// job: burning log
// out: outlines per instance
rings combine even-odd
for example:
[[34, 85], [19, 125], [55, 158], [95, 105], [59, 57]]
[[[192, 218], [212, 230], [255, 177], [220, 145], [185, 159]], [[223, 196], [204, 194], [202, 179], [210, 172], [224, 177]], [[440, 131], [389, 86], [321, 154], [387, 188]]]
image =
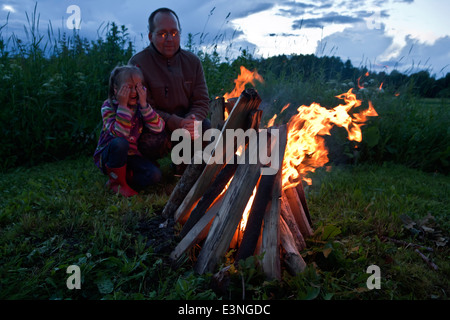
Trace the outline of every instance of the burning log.
[[[216, 264], [229, 247], [231, 240], [242, 217], [243, 211], [251, 195], [253, 189], [260, 178], [260, 171], [261, 165], [259, 161], [255, 164], [241, 164], [238, 168], [225, 195], [222, 205], [214, 220], [204, 244], [200, 252], [195, 268], [196, 272], [200, 274], [213, 271]], [[253, 159], [257, 158], [257, 148], [248, 148], [246, 151], [247, 159]], [[234, 108], [229, 118], [233, 115]]]
[[242, 240], [237, 252], [236, 262], [242, 259], [245, 259], [254, 254], [255, 249], [261, 232], [261, 228], [263, 221], [264, 215], [269, 204], [275, 178], [275, 175], [265, 175], [261, 177], [250, 213]]
[[280, 219], [281, 201], [281, 171], [280, 169], [276, 176], [274, 183], [270, 204], [264, 215], [261, 247], [260, 251], [264, 253], [261, 263], [263, 271], [269, 279], [281, 279], [280, 252], [280, 234], [279, 230], [280, 228], [279, 223]]
[[[223, 157], [225, 151], [223, 147], [226, 145], [224, 133], [226, 129], [233, 129], [242, 128], [247, 125], [248, 116], [250, 111], [257, 109], [261, 101], [260, 97], [255, 90], [250, 89], [246, 89], [241, 95], [237, 101], [222, 129], [222, 133], [215, 143], [214, 155], [210, 156], [218, 158]], [[203, 195], [209, 187], [214, 179], [223, 167], [223, 164], [215, 163], [211, 163], [207, 160], [207, 164], [199, 178], [186, 196], [174, 215], [175, 221], [183, 221], [186, 215], [191, 212], [195, 205]], [[225, 161], [226, 164], [229, 161]]]
[[289, 188], [284, 191], [287, 199], [291, 209], [294, 217], [301, 232], [304, 238], [308, 238], [312, 236], [313, 232], [305, 213], [300, 199], [297, 192], [295, 188]]
[[281, 199], [281, 215], [283, 218], [293, 237], [295, 245], [299, 251], [304, 249], [305, 247], [306, 249], [306, 244], [303, 236], [296, 222], [293, 214], [287, 199], [283, 192], [282, 194]]
[[303, 185], [301, 180], [295, 187], [300, 200], [305, 213], [307, 219], [311, 227], [312, 227], [312, 223], [309, 211], [307, 204], [304, 190]]
[[235, 173], [238, 166], [236, 159], [233, 163], [227, 164], [220, 172], [217, 176], [211, 187], [210, 187], [197, 204], [184, 225], [180, 235], [183, 238], [189, 231], [200, 219], [205, 213], [216, 198], [218, 197]]
[[222, 204], [223, 200], [223, 195], [218, 198], [205, 214], [199, 220], [187, 233], [178, 244], [169, 257], [173, 260], [177, 260], [188, 250], [195, 244], [200, 242], [205, 239], [215, 216], [218, 212]]
[[[276, 174], [274, 175], [263, 175], [260, 180], [250, 213], [249, 214], [248, 219], [242, 241], [239, 247], [237, 254], [236, 261], [247, 258], [254, 253], [257, 243], [261, 233], [261, 227], [265, 213], [270, 206], [274, 183], [276, 178], [281, 178]], [[281, 163], [284, 152], [284, 149], [286, 145], [286, 126], [284, 126], [282, 130], [279, 145], [273, 147], [279, 147], [279, 163]], [[268, 148], [269, 152], [272, 152], [271, 148], [272, 142], [271, 135], [269, 135]]]
[[[282, 171], [280, 168], [274, 178], [272, 192], [268, 207], [264, 214], [262, 235], [260, 251], [265, 254], [264, 255], [261, 262], [263, 271], [269, 279], [280, 279], [281, 275], [280, 256], [280, 220], [282, 187], [281, 182], [281, 177]], [[280, 132], [279, 155], [279, 163], [282, 163], [287, 142], [287, 129], [286, 124], [278, 128]]]
[[209, 103], [211, 104], [209, 106], [211, 117], [210, 116], [211, 121], [211, 125], [214, 129], [215, 128], [221, 129], [222, 128], [225, 121], [224, 118], [225, 106], [225, 102], [223, 97], [219, 97]]

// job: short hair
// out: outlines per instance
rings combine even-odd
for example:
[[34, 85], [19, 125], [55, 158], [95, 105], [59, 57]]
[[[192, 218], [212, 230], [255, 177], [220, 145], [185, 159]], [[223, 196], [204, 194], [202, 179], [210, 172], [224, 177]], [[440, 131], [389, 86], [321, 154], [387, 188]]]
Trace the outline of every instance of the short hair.
[[168, 8], [163, 7], [156, 10], [151, 13], [148, 19], [148, 23], [149, 31], [150, 33], [154, 31], [155, 27], [154, 19], [157, 13], [162, 13], [173, 14], [176, 18], [178, 26], [181, 32], [181, 27], [179, 19], [176, 13], [172, 10]]

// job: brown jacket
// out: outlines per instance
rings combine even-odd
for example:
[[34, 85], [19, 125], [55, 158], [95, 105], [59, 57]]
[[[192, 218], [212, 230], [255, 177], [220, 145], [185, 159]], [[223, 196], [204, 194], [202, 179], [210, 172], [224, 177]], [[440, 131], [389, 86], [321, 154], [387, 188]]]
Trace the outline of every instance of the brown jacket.
[[150, 104], [155, 110], [164, 120], [168, 129], [172, 131], [180, 127], [180, 123], [183, 118], [194, 114], [197, 120], [201, 121], [205, 119], [209, 111], [209, 97], [203, 69], [201, 62], [197, 56], [191, 52], [180, 49], [170, 60], [161, 55], [151, 43], [147, 48], [136, 54], [130, 59], [129, 64], [136, 65], [142, 70], [148, 91], [147, 99]]

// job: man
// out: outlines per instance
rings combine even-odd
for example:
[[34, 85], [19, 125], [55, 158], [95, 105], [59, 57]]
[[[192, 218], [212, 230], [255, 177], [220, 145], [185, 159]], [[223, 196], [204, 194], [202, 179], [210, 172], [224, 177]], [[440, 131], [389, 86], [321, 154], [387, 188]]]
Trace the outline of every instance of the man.
[[153, 108], [164, 120], [166, 124], [166, 137], [149, 133], [144, 133], [140, 143], [140, 148], [144, 154], [150, 157], [162, 157], [168, 150], [167, 146], [159, 153], [155, 152], [156, 146], [164, 139], [169, 140], [172, 132], [179, 128], [186, 128], [194, 139], [194, 120], [203, 122], [204, 130], [211, 125], [206, 117], [209, 111], [209, 98], [208, 91], [201, 62], [196, 55], [180, 48], [180, 37], [181, 29], [178, 17], [175, 12], [167, 8], [161, 8], [154, 11], [148, 19], [150, 45], [130, 59], [129, 64], [136, 65], [142, 70], [148, 90], [148, 101]]

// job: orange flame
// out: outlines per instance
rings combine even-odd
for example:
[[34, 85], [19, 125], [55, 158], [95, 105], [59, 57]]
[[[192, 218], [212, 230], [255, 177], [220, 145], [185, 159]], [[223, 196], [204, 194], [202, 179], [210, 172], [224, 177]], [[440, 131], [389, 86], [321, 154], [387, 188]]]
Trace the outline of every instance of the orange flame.
[[281, 113], [287, 109], [290, 105], [290, 103], [289, 103], [285, 105], [280, 112]]
[[[360, 84], [360, 81], [362, 77], [361, 75], [357, 80], [358, 89], [363, 89], [364, 87], [364, 86]], [[366, 72], [364, 76], [367, 77], [369, 76], [369, 72]]]
[[272, 127], [274, 124], [276, 117], [277, 119], [277, 114], [275, 114], [269, 121], [267, 125], [267, 127]]
[[235, 87], [231, 93], [225, 93], [223, 97], [227, 100], [227, 99], [239, 97], [241, 93], [245, 90], [245, 85], [249, 83], [250, 83], [255, 86], [255, 80], [260, 81], [258, 82], [264, 83], [262, 76], [260, 76], [256, 70], [254, 71], [250, 71], [243, 66], [240, 67], [240, 72], [241, 72], [237, 79], [234, 80], [235, 84]]
[[241, 221], [239, 227], [240, 230], [243, 231], [245, 230], [247, 223], [250, 211], [256, 194], [257, 188], [257, 186], [256, 185], [251, 196], [244, 210]]
[[331, 128], [335, 125], [343, 127], [347, 130], [349, 140], [360, 142], [362, 139], [361, 127], [367, 119], [368, 116], [376, 116], [377, 114], [370, 101], [368, 109], [359, 113], [349, 114], [353, 109], [360, 106], [362, 101], [357, 99], [351, 88], [348, 92], [337, 96], [337, 98], [344, 100], [345, 105], [341, 104], [332, 109], [327, 109], [316, 103], [306, 106], [303, 105], [298, 108], [298, 114], [292, 117], [288, 123], [287, 144], [282, 167], [282, 180], [283, 190], [297, 185], [302, 179], [311, 185], [311, 180], [305, 177], [308, 172], [314, 172], [316, 168], [324, 166], [328, 161], [328, 152], [324, 142], [323, 135], [330, 135]]

